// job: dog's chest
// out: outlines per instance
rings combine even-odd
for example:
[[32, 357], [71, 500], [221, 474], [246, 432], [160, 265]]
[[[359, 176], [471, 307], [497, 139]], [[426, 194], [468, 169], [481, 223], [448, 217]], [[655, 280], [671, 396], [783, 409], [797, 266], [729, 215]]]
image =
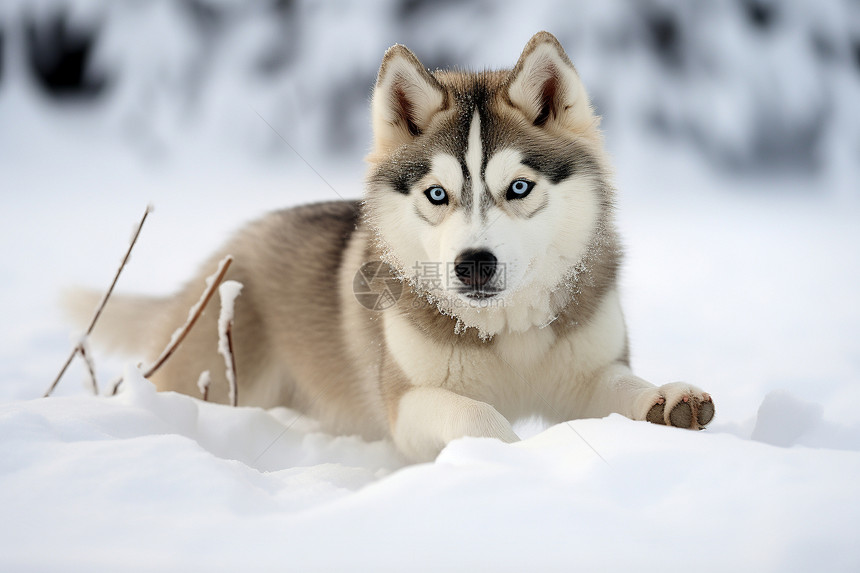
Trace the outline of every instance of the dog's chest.
[[405, 321], [396, 318], [386, 321], [386, 343], [395, 360], [406, 375], [412, 385], [441, 387], [469, 396], [479, 398], [519, 391], [524, 387], [523, 379], [556, 379], [566, 370], [565, 363], [571, 358], [564, 347], [559, 348], [557, 338], [551, 329], [534, 329], [525, 332], [500, 335], [484, 344], [465, 343], [459, 344], [456, 338], [449, 342], [440, 342], [429, 339]]
[[561, 334], [551, 328], [533, 328], [523, 332], [498, 334], [487, 344], [459, 343], [456, 337], [447, 342], [430, 339], [401, 317], [391, 317], [385, 323], [385, 339], [389, 350], [411, 385], [446, 388], [458, 393], [495, 404], [511, 404], [510, 411], [526, 408], [541, 396], [549, 397], [570, 389], [599, 369], [616, 360], [623, 350], [626, 335], [616, 293], [612, 292], [604, 300], [599, 309], [588, 323], [568, 330]]

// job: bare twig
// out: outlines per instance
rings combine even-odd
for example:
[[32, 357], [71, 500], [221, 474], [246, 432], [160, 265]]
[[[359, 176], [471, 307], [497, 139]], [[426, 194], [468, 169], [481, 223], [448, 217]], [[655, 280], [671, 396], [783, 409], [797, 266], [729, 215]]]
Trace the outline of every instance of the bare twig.
[[119, 387], [123, 381], [123, 376], [121, 375], [115, 379], [110, 383], [111, 389], [108, 395], [113, 396], [118, 392]]
[[[206, 279], [207, 286], [197, 303], [190, 309], [186, 322], [175, 331], [167, 345], [157, 359], [143, 373], [143, 377], [148, 379], [168, 360], [185, 338], [200, 316], [217, 288], [220, 284], [233, 260], [232, 256], [227, 255], [219, 264], [217, 271]], [[114, 382], [110, 395], [115, 395], [124, 378], [121, 377]]]
[[125, 254], [110, 286], [99, 305], [86, 332], [86, 336], [90, 335], [93, 329], [116, 285], [121, 272], [129, 260], [131, 252], [137, 241], [147, 217], [152, 212], [153, 208], [150, 203], [146, 208], [144, 213], [134, 233], [130, 242], [129, 247]]
[[98, 396], [99, 392], [94, 361], [90, 352], [87, 338], [84, 336], [78, 346], [78, 351], [86, 365], [90, 380], [92, 390], [94, 395]]
[[49, 397], [54, 390], [67, 369], [78, 352], [78, 348], [79, 347], [75, 346], [70, 353], [66, 361], [63, 366], [51, 385], [46, 391], [43, 395], [43, 397]]
[[[128, 248], [117, 270], [110, 286], [101, 300], [82, 339], [82, 341], [88, 337], [92, 332], [108, 300], [112, 293], [121, 273], [128, 261], [132, 250], [136, 243], [145, 222], [150, 212], [152, 212], [152, 205], [147, 205], [144, 213], [133, 235]], [[51, 395], [77, 353], [85, 357], [85, 351], [82, 350], [83, 341], [72, 349], [68, 358], [48, 390], [44, 393], [43, 397], [47, 397]], [[95, 379], [93, 376], [93, 382], [95, 385]]]

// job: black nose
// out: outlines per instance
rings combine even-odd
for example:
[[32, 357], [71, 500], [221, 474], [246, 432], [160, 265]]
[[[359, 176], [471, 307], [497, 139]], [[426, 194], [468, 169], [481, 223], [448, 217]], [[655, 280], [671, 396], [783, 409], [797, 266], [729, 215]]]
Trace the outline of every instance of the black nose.
[[455, 262], [455, 273], [458, 279], [465, 285], [474, 289], [478, 289], [489, 283], [495, 274], [497, 269], [497, 259], [491, 252], [484, 250], [466, 250], [456, 257]]

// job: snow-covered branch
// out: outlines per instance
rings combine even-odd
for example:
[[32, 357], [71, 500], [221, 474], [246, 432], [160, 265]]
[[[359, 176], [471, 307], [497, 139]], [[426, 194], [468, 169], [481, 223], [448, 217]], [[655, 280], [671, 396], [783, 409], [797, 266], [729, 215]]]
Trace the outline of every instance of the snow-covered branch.
[[198, 379], [197, 386], [202, 396], [203, 401], [207, 401], [208, 397], [209, 387], [211, 383], [211, 378], [209, 370], [204, 370], [200, 375]]
[[235, 408], [238, 404], [236, 364], [233, 351], [232, 328], [234, 320], [234, 309], [235, 299], [241, 292], [243, 285], [236, 281], [226, 281], [218, 288], [221, 299], [221, 310], [218, 323], [219, 340], [218, 351], [224, 357], [226, 369], [226, 376], [229, 386], [229, 401]]

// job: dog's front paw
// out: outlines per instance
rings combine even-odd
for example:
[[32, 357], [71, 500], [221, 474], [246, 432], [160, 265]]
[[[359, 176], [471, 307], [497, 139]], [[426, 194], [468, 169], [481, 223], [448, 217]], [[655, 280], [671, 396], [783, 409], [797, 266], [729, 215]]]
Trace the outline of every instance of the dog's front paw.
[[703, 429], [714, 417], [715, 409], [712, 397], [694, 386], [682, 383], [670, 383], [655, 389], [657, 394], [645, 416], [645, 420], [653, 423], [691, 429]]

